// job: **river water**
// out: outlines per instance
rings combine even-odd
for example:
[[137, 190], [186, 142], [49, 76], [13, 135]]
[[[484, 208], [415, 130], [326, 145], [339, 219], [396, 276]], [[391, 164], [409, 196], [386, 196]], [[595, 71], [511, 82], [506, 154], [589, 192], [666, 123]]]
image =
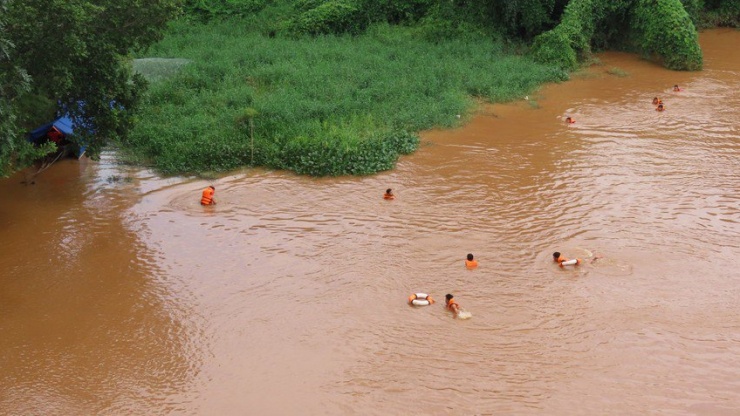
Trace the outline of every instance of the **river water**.
[[[706, 69], [698, 73], [672, 72], [625, 53], [599, 54], [601, 62], [568, 82], [549, 86], [515, 104], [486, 106], [461, 129], [425, 132], [419, 152], [401, 159], [396, 170], [373, 176], [313, 179], [280, 172], [248, 169], [215, 179], [217, 206], [203, 208], [197, 203], [206, 181], [189, 178], [163, 178], [147, 170], [118, 164], [113, 153], [104, 154], [101, 161], [61, 161], [26, 185], [27, 171], [0, 183], [0, 361], [0, 415], [393, 415], [400, 414], [459, 415], [740, 415], [740, 110], [740, 31], [712, 30], [701, 34]], [[473, 319], [454, 319], [442, 306], [445, 293], [452, 293]], [[429, 307], [409, 308], [406, 297], [421, 290], [441, 301]], [[586, 260], [580, 267], [560, 269], [550, 259], [553, 251]], [[475, 271], [463, 268], [464, 255], [472, 252], [481, 264]], [[654, 112], [653, 96], [661, 96], [667, 111]], [[389, 186], [397, 196], [392, 202], [381, 199]], [[575, 125], [562, 122], [566, 114], [576, 118]]]

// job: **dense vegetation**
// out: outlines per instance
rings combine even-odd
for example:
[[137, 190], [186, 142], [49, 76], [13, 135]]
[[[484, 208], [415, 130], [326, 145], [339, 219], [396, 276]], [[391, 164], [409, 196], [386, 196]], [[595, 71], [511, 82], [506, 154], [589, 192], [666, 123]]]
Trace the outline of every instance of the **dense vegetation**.
[[[418, 145], [417, 130], [458, 124], [477, 100], [504, 101], [521, 96], [543, 82], [563, 79], [595, 50], [616, 49], [637, 52], [672, 69], [697, 70], [703, 65], [695, 28], [739, 25], [740, 0], [155, 0], [127, 2], [108, 0], [0, 0], [0, 175], [6, 175], [52, 149], [30, 147], [23, 133], [67, 107], [80, 122], [94, 123], [98, 134], [79, 137], [94, 158], [108, 138], [116, 139], [129, 157], [169, 173], [219, 171], [247, 165], [269, 166], [314, 175], [365, 174], [392, 167], [399, 154], [409, 153]], [[168, 29], [166, 38], [141, 57], [177, 59], [139, 61], [136, 70], [149, 75], [156, 65], [166, 69], [149, 77], [151, 90], [145, 94], [146, 82], [131, 69], [131, 53], [145, 50], [164, 35], [167, 23], [180, 16]]]
[[229, 20], [205, 25], [179, 23], [173, 29], [174, 34], [150, 51], [159, 56], [177, 56], [192, 60], [177, 77], [152, 85], [144, 107], [147, 115], [141, 119], [124, 147], [149, 157], [158, 169], [165, 172], [195, 172], [227, 170], [246, 165], [261, 165], [315, 175], [368, 174], [393, 167], [399, 155], [414, 151], [418, 142], [417, 131], [435, 126], [454, 126], [474, 104], [475, 97], [489, 101], [504, 101], [523, 96], [542, 83], [562, 79], [564, 72], [504, 52], [503, 44], [480, 36], [474, 39], [457, 38], [428, 42], [413, 29], [379, 25], [359, 36], [323, 36], [308, 40], [283, 37], [271, 39], [249, 28], [238, 28]]

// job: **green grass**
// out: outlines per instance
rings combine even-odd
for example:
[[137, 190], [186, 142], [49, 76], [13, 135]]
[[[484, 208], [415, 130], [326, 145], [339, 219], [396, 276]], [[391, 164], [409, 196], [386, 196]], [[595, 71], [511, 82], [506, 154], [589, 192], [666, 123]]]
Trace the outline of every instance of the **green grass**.
[[359, 36], [333, 36], [299, 39], [266, 36], [251, 30], [247, 20], [227, 20], [205, 25], [181, 22], [174, 25], [170, 35], [148, 52], [148, 57], [188, 59], [190, 63], [180, 67], [168, 79], [152, 83], [134, 129], [125, 146], [131, 159], [147, 161], [163, 173], [173, 174], [224, 171], [244, 166], [262, 166], [318, 176], [373, 173], [393, 168], [399, 156], [413, 152], [418, 146], [418, 131], [435, 127], [453, 127], [474, 107], [476, 99], [499, 102], [521, 98], [543, 83], [564, 79], [564, 72], [505, 52], [503, 45], [486, 38], [428, 41], [414, 29], [378, 26]]
[[629, 73], [620, 68], [616, 67], [611, 67], [613, 68], [610, 68], [606, 71], [608, 74], [613, 75], [619, 77], [625, 77], [629, 76]]

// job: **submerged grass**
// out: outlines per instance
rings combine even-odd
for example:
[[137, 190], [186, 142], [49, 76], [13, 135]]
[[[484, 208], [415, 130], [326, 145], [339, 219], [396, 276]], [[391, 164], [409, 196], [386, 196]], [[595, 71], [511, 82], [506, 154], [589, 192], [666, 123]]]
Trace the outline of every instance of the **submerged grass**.
[[625, 77], [629, 76], [629, 73], [620, 68], [616, 67], [612, 67], [606, 71], [608, 74], [613, 75], [619, 77]]
[[488, 39], [454, 39], [429, 42], [409, 28], [378, 26], [360, 36], [322, 37], [301, 39], [277, 38], [250, 31], [246, 21], [231, 20], [206, 24], [177, 23], [169, 36], [149, 51], [149, 57], [181, 58], [191, 61], [170, 78], [151, 85], [137, 123], [125, 146], [132, 159], [147, 160], [162, 172], [173, 174], [228, 170], [244, 166], [261, 166], [289, 170], [314, 176], [374, 173], [393, 168], [400, 154], [412, 153], [418, 146], [418, 131], [434, 127], [451, 127], [460, 122], [459, 114], [466, 114], [474, 107], [476, 98], [498, 103], [522, 97], [544, 82], [560, 80], [566, 76], [560, 71], [505, 52], [502, 44]]

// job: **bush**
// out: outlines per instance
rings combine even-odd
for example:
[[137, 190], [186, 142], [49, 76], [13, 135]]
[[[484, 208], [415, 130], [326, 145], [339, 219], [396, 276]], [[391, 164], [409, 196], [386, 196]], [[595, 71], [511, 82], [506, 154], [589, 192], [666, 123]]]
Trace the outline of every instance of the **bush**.
[[[697, 33], [689, 15], [680, 0], [638, 0], [634, 2], [629, 1], [589, 0], [573, 0], [566, 6], [561, 23], [552, 30], [539, 35], [534, 41], [531, 52], [534, 59], [541, 63], [554, 64], [568, 70], [575, 69], [576, 63], [589, 57], [594, 41], [604, 47], [610, 44], [635, 49], [649, 57], [658, 57], [667, 68], [682, 70], [701, 70], [702, 60]], [[683, 0], [693, 10], [701, 5], [701, 0]]]
[[677, 70], [701, 70], [703, 63], [702, 53], [698, 41], [698, 33], [688, 14], [679, 0], [638, 0], [636, 6], [633, 10], [632, 24], [634, 41], [645, 56], [659, 58], [667, 68]]
[[356, 34], [360, 33], [365, 27], [367, 23], [362, 17], [364, 16], [356, 6], [350, 2], [342, 0], [332, 0], [319, 5], [303, 12], [295, 19], [292, 25], [292, 29], [295, 33], [302, 34], [316, 35], [349, 33]]
[[578, 65], [578, 61], [576, 52], [571, 46], [571, 40], [561, 31], [553, 30], [539, 35], [533, 42], [531, 55], [535, 61], [542, 63], [550, 64], [569, 71], [575, 69]]
[[699, 26], [701, 18], [701, 12], [704, 7], [704, 0], [680, 0], [684, 9], [688, 14], [691, 19], [694, 26]]
[[255, 13], [261, 10], [266, 6], [267, 0], [185, 0], [183, 6], [183, 10], [186, 15], [196, 17], [202, 20], [208, 20], [215, 17], [234, 16], [244, 16]]
[[365, 175], [393, 168], [400, 154], [406, 154], [413, 151], [418, 147], [419, 139], [416, 135], [401, 131], [377, 135], [366, 140], [358, 141], [350, 136], [344, 136], [342, 131], [326, 131], [324, 136], [301, 136], [287, 143], [280, 151], [280, 156], [272, 160], [265, 161], [268, 166], [295, 171], [296, 173], [314, 176]]
[[590, 56], [590, 46], [594, 31], [595, 24], [594, 19], [595, 12], [592, 0], [573, 0], [566, 6], [562, 20], [557, 27], [536, 37], [532, 45], [531, 54], [537, 62], [555, 65], [566, 70], [572, 70], [576, 68], [579, 60]]
[[704, 0], [705, 5], [702, 13], [701, 14], [701, 27], [712, 27], [723, 26], [739, 28], [740, 26], [740, 0]]

